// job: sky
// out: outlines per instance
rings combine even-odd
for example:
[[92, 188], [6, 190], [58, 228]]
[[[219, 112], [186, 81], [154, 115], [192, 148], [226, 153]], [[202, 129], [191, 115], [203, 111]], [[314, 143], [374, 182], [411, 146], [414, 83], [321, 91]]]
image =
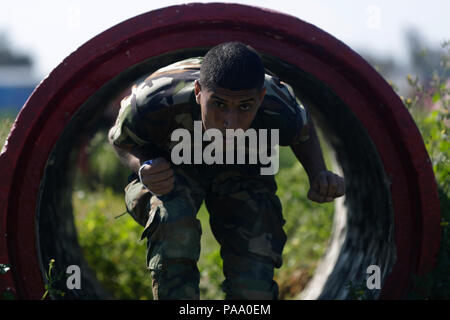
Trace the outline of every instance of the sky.
[[[408, 59], [407, 45], [404, 38], [405, 31], [409, 28], [416, 28], [431, 47], [438, 47], [441, 42], [450, 38], [450, 20], [448, 16], [450, 9], [450, 1], [446, 0], [372, 0], [366, 1], [334, 0], [250, 0], [236, 1], [219, 1], [228, 3], [238, 3], [267, 8], [292, 15], [313, 24], [342, 41], [358, 52], [366, 52], [383, 57], [392, 57], [400, 61]], [[67, 56], [84, 43], [103, 31], [125, 20], [145, 12], [172, 5], [185, 3], [188, 1], [156, 0], [129, 0], [125, 1], [107, 0], [1, 0], [0, 33], [6, 33], [9, 42], [15, 52], [30, 53], [35, 63], [33, 74], [40, 81]], [[201, 1], [206, 3], [218, 1]]]

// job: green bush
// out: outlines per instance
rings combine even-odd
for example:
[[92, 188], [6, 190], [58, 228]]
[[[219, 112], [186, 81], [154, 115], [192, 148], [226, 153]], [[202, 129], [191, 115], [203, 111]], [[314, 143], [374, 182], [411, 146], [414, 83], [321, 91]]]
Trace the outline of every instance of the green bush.
[[108, 142], [106, 129], [97, 131], [89, 142], [85, 149], [81, 149], [79, 152], [86, 154], [87, 160], [85, 170], [79, 172], [79, 173], [76, 177], [75, 184], [76, 188], [90, 190], [94, 191], [104, 186], [108, 186], [112, 188], [114, 192], [118, 193], [123, 192], [124, 186], [126, 185], [130, 170], [126, 170], [121, 163], [117, 160], [117, 156], [111, 145]]
[[0, 119], [0, 150], [2, 149], [6, 141], [5, 141], [9, 133], [11, 128], [14, 121], [14, 117], [10, 116], [1, 116]]
[[146, 269], [146, 241], [139, 241], [143, 229], [128, 214], [120, 216], [125, 210], [123, 196], [113, 193], [111, 187], [91, 193], [80, 190], [74, 192], [72, 201], [76, 215], [75, 224], [77, 228], [79, 241], [82, 248], [85, 259], [96, 273], [98, 280], [118, 299], [152, 299], [150, 275]]
[[[442, 228], [440, 250], [435, 268], [429, 273], [422, 276], [414, 276], [414, 287], [408, 296], [413, 299], [450, 299], [450, 233], [449, 229], [450, 215], [450, 144], [449, 140], [450, 112], [450, 83], [449, 79], [450, 63], [450, 42], [444, 42], [443, 47], [445, 52], [441, 60], [441, 72], [434, 72], [431, 82], [423, 84], [418, 77], [407, 76], [407, 79], [412, 89], [411, 96], [403, 100], [406, 106], [411, 113], [423, 137], [427, 151], [432, 162], [438, 188], [441, 211], [441, 224]], [[425, 105], [433, 103], [433, 110], [428, 112]]]

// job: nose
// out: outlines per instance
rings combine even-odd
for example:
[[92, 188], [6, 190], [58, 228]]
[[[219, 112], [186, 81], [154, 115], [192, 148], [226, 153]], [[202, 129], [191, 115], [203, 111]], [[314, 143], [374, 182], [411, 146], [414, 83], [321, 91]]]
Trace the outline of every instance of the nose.
[[234, 111], [229, 111], [231, 112], [228, 112], [224, 120], [224, 128], [227, 129], [231, 129], [235, 130], [239, 128], [238, 115], [238, 113]]

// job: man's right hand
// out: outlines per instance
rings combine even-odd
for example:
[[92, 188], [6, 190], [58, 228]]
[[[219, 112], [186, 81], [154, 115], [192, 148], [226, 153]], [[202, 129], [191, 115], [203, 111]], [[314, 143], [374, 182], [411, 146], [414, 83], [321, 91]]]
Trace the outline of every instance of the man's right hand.
[[147, 164], [142, 168], [141, 173], [142, 182], [150, 191], [156, 195], [164, 195], [169, 193], [173, 188], [175, 179], [174, 172], [169, 163], [165, 158], [161, 157], [152, 159], [152, 164]]

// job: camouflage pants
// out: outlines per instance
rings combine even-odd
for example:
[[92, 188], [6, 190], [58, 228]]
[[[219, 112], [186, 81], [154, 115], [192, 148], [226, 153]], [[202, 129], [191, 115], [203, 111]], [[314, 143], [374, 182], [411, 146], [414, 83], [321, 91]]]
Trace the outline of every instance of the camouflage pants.
[[195, 166], [176, 166], [175, 171], [175, 187], [169, 194], [157, 197], [150, 195], [136, 179], [126, 187], [126, 200], [128, 211], [142, 225], [147, 215], [148, 219], [141, 239], [147, 238], [147, 265], [151, 272], [154, 299], [199, 299], [199, 271], [196, 265], [200, 255], [201, 224], [196, 215], [204, 200], [210, 216], [210, 223], [213, 234], [221, 246], [221, 254], [225, 279], [222, 288], [226, 294], [226, 299], [278, 299], [278, 284], [273, 280], [274, 270], [282, 265], [281, 253], [287, 238], [282, 227], [284, 223], [281, 204], [276, 194], [276, 184], [273, 176], [261, 176], [236, 167], [217, 172], [211, 166], [207, 169]]

